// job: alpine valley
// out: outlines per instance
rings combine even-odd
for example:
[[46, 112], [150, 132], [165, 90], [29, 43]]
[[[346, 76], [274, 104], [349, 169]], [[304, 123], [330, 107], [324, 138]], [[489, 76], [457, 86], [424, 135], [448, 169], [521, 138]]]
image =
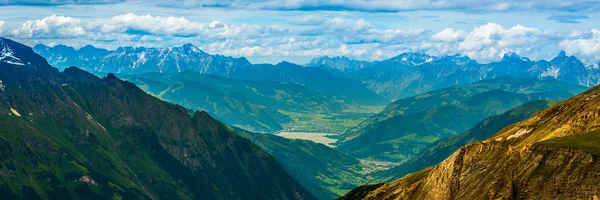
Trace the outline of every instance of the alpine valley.
[[564, 200], [600, 200], [600, 5], [599, 0], [223, 0], [0, 0], [0, 200], [405, 200], [555, 199]]
[[[598, 123], [600, 87], [595, 87], [566, 101], [553, 105], [524, 120], [505, 127], [489, 138], [461, 147], [440, 163], [405, 176], [390, 183], [359, 187], [340, 199], [494, 199], [498, 198], [523, 199], [591, 199], [598, 198], [598, 182], [600, 171], [598, 158], [600, 150]], [[477, 134], [488, 135], [483, 132], [477, 133], [479, 128], [475, 128], [452, 140], [460, 143], [461, 138], [468, 138]], [[455, 143], [447, 140], [445, 144]], [[432, 149], [442, 149], [436, 146]]]
[[253, 64], [245, 58], [210, 54], [191, 44], [168, 48], [142, 47], [120, 47], [110, 50], [87, 45], [78, 49], [64, 45], [36, 45], [32, 48], [6, 38], [0, 38], [0, 194], [8, 199], [383, 199], [483, 199], [496, 198], [533, 199], [562, 199], [595, 197], [599, 188], [597, 111], [600, 89], [593, 87], [600, 83], [600, 68], [562, 52], [549, 61], [531, 59], [507, 52], [500, 61], [483, 64], [463, 55], [434, 56], [419, 52], [408, 52], [381, 61], [364, 61], [341, 57], [318, 57], [305, 64], [296, 64], [283, 61], [277, 64]]

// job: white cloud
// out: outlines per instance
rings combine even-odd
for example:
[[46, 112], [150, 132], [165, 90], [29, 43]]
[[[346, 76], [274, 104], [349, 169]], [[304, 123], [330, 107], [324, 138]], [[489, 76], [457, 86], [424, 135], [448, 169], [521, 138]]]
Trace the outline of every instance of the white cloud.
[[586, 38], [570, 39], [566, 39], [560, 42], [559, 44], [567, 53], [577, 55], [584, 58], [584, 60], [592, 60], [597, 62], [600, 58], [600, 30], [596, 29], [591, 30], [592, 35]]
[[86, 34], [85, 28], [81, 24], [81, 20], [71, 17], [70, 17], [52, 15], [39, 20], [29, 20], [24, 23], [20, 28], [15, 29], [10, 32], [13, 36], [21, 38], [57, 38], [74, 37], [81, 36]]
[[326, 21], [324, 17], [320, 15], [305, 15], [307, 16], [302, 16], [295, 19], [291, 22], [291, 23], [299, 25], [317, 25], [322, 24]]
[[366, 20], [352, 15], [331, 17], [308, 16], [293, 18], [292, 24], [260, 24], [232, 23], [217, 20], [195, 21], [184, 17], [168, 16], [140, 15], [130, 13], [106, 18], [91, 19], [52, 15], [36, 20], [29, 20], [20, 25], [0, 21], [0, 33], [35, 43], [40, 41], [82, 46], [89, 43], [111, 48], [119, 46], [152, 46], [169, 47], [193, 42], [206, 52], [237, 56], [301, 56], [310, 57], [326, 55], [333, 56], [342, 55], [368, 60], [389, 58], [406, 51], [423, 51], [434, 55], [463, 54], [482, 62], [499, 60], [504, 53], [512, 51], [534, 59], [548, 59], [563, 48], [569, 53], [590, 60], [600, 60], [600, 30], [586, 31], [574, 30], [569, 33], [551, 29], [542, 29], [518, 25], [511, 27], [506, 27], [493, 23], [489, 23], [467, 30], [448, 28], [437, 31], [418, 28], [380, 28]]
[[123, 15], [119, 15], [112, 18], [109, 23], [102, 25], [102, 31], [109, 32], [119, 31], [123, 32], [129, 30], [135, 30], [146, 31], [155, 34], [175, 34], [186, 35], [199, 33], [204, 26], [203, 24], [195, 23], [190, 21], [183, 17], [171, 17], [173, 16], [166, 17], [147, 15], [138, 15], [131, 13]]
[[434, 41], [451, 42], [455, 41], [462, 40], [466, 34], [464, 31], [460, 30], [455, 30], [451, 28], [447, 28], [435, 34], [431, 37]]
[[336, 17], [329, 20], [325, 21], [322, 28], [338, 31], [363, 32], [373, 28], [375, 27], [364, 19], [353, 20], [350, 20], [343, 18]]
[[540, 29], [527, 27], [519, 25], [507, 29], [500, 25], [493, 23], [489, 23], [475, 28], [464, 37], [464, 40], [458, 43], [457, 47], [460, 53], [467, 55], [475, 59], [483, 61], [490, 61], [500, 59], [506, 52], [531, 53], [535, 50], [540, 50], [553, 41], [542, 31]]

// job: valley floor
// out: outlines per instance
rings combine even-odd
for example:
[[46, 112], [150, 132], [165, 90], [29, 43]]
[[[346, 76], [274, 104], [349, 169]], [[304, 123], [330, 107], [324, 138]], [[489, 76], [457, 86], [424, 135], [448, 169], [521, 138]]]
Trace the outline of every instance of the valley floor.
[[314, 142], [317, 143], [323, 144], [333, 148], [336, 146], [331, 145], [337, 141], [338, 140], [328, 137], [329, 136], [335, 135], [337, 134], [323, 133], [302, 132], [291, 132], [283, 131], [276, 134], [277, 135], [285, 138], [292, 139], [296, 139], [309, 140]]
[[279, 110], [280, 113], [290, 117], [292, 121], [282, 125], [286, 131], [282, 132], [308, 132], [323, 133], [340, 134], [357, 125], [366, 119], [382, 111], [386, 106], [357, 106], [340, 112], [322, 113], [314, 113], [292, 112], [283, 110]]

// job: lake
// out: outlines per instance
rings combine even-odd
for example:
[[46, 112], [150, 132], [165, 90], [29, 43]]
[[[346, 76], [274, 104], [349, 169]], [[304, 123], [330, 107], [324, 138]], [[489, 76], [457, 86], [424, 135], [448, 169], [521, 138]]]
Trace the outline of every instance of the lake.
[[309, 140], [318, 143], [324, 144], [328, 146], [333, 147], [332, 143], [334, 143], [338, 140], [326, 137], [327, 136], [336, 134], [325, 133], [321, 133], [301, 132], [289, 132], [283, 131], [276, 134], [277, 135], [285, 138], [294, 139], [300, 139]]

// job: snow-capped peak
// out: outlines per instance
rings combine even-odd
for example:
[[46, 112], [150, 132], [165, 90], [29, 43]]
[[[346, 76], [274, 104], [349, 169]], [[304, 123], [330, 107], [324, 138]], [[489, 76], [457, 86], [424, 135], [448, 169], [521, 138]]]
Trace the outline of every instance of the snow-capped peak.
[[528, 58], [519, 56], [516, 52], [508, 52], [503, 55], [503, 60], [520, 60], [525, 62], [529, 62], [532, 61]]
[[590, 63], [585, 65], [587, 69], [598, 69], [600, 68], [599, 64], [595, 63]]
[[10, 64], [24, 66], [25, 64], [18, 58], [14, 56], [14, 52], [10, 46], [3, 40], [5, 39], [0, 38], [0, 62], [8, 63]]
[[394, 58], [393, 59], [397, 62], [403, 62], [401, 63], [409, 64], [415, 66], [421, 65], [427, 63], [433, 62], [434, 61], [436, 57], [420, 52], [409, 52], [398, 55]]

